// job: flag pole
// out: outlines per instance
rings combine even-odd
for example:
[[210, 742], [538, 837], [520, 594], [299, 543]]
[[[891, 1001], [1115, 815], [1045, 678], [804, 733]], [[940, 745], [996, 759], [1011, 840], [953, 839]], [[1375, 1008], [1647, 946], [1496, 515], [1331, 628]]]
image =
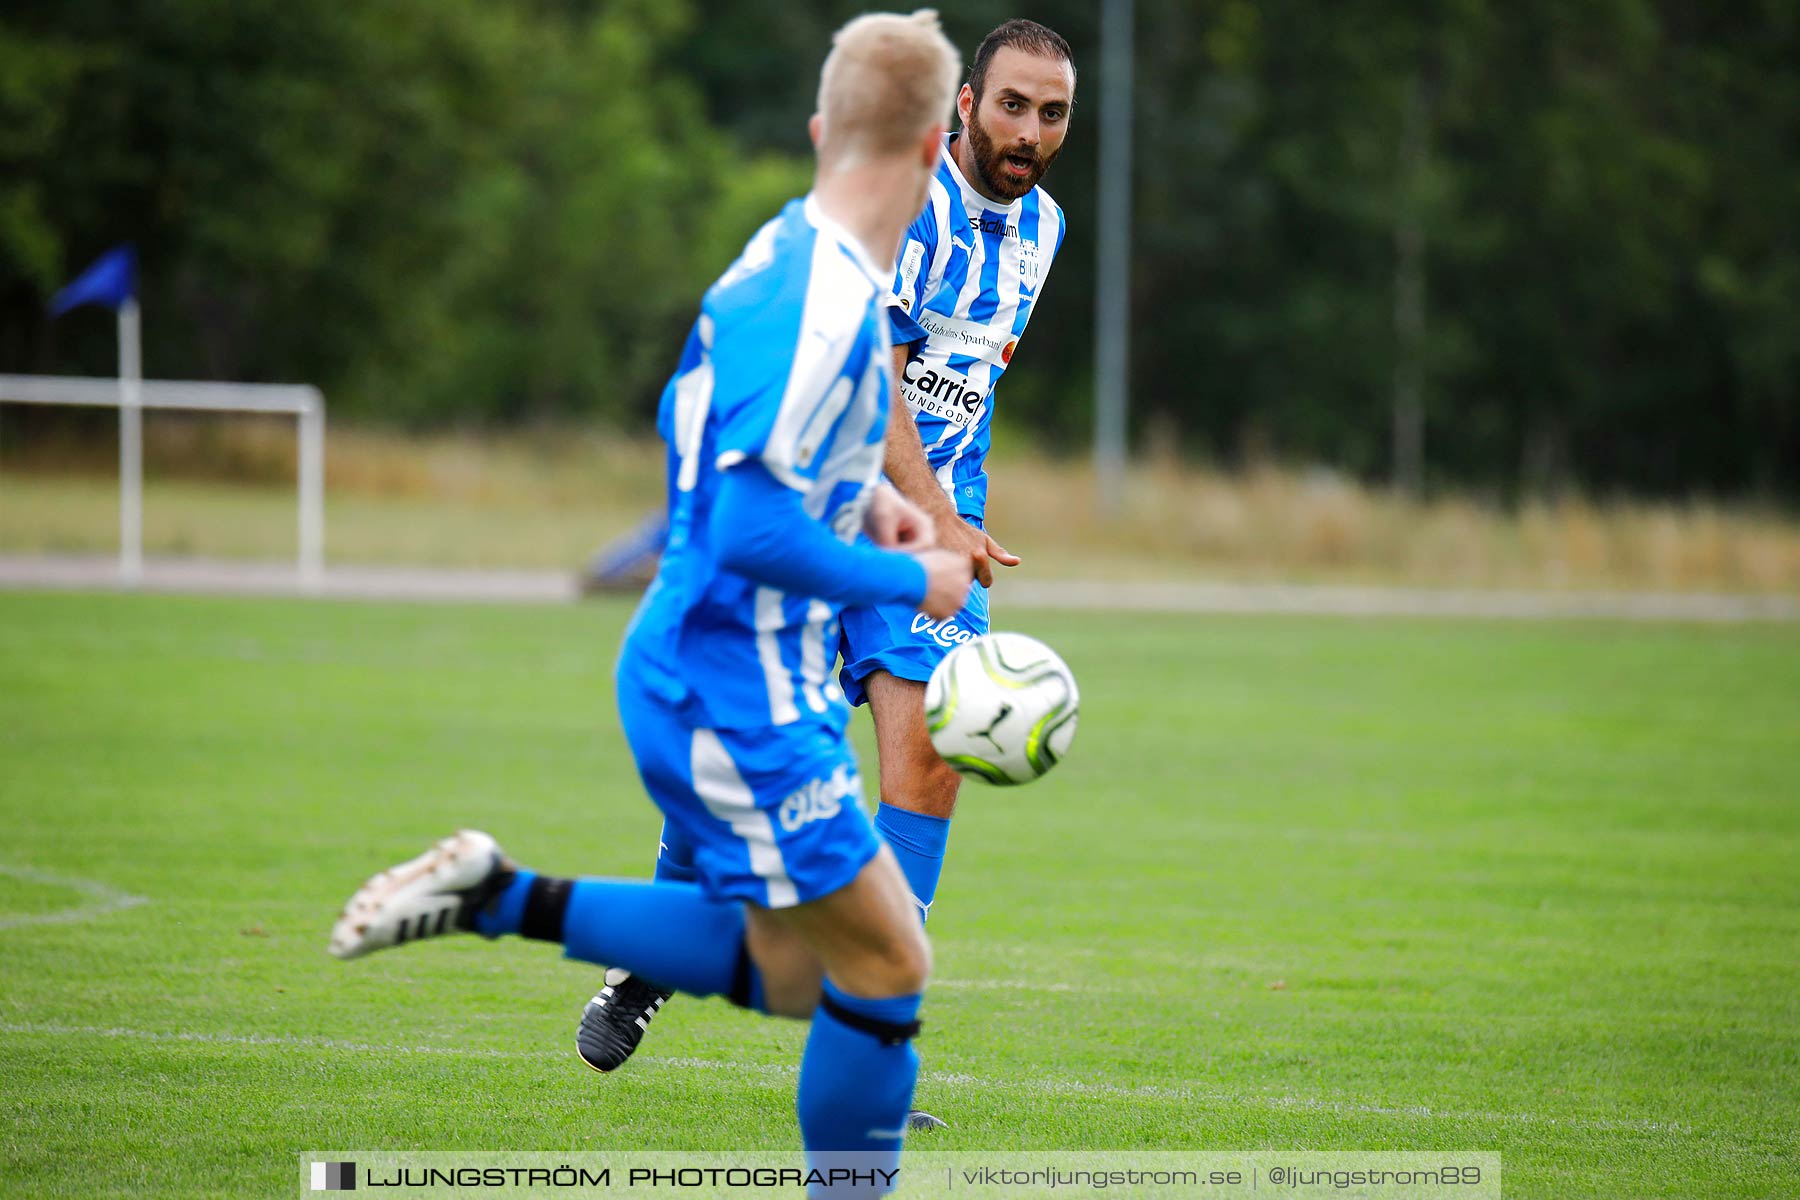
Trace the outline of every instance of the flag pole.
[[120, 400], [120, 574], [122, 583], [135, 586], [142, 578], [142, 425], [141, 388], [142, 374], [139, 307], [135, 297], [127, 297], [117, 308]]

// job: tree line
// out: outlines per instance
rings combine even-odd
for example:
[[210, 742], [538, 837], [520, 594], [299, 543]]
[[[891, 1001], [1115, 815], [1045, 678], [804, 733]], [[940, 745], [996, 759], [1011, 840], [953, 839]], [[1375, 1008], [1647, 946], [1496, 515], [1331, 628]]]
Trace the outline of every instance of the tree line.
[[[1469, 485], [1504, 496], [1561, 489], [1794, 500], [1800, 483], [1800, 4], [1769, 0], [1457, 0], [1323, 5], [1292, 0], [1140, 0], [1136, 6], [1132, 394], [1135, 439], [1231, 463], [1261, 458], [1320, 463], [1410, 487]], [[315, 381], [339, 415], [412, 425], [601, 419], [637, 428], [647, 423], [699, 295], [758, 222], [807, 185], [805, 122], [829, 32], [860, 6], [811, 0], [770, 9], [744, 0], [383, 0], [14, 0], [0, 12], [0, 370], [108, 373], [114, 360], [110, 322], [92, 310], [48, 321], [48, 296], [106, 246], [133, 240], [144, 266], [145, 366], [153, 376]], [[1001, 396], [1001, 438], [1078, 449], [1091, 427], [1093, 198], [1099, 85], [1096, 5], [1054, 0], [1029, 8], [972, 0], [944, 14], [965, 55], [999, 19], [1030, 14], [1072, 42], [1080, 78], [1068, 147], [1045, 181], [1070, 217], [1070, 234]]]

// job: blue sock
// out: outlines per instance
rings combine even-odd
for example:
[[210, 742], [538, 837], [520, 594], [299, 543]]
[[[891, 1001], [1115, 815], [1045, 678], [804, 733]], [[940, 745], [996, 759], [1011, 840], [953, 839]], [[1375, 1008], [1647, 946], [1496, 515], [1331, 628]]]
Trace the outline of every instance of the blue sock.
[[[833, 1152], [858, 1152], [849, 1162], [861, 1170], [891, 1171], [897, 1169], [919, 1064], [910, 1038], [922, 997], [916, 994], [886, 999], [866, 999], [845, 994], [826, 979], [820, 1006], [815, 1014], [803, 1056], [798, 1083], [797, 1110], [805, 1148], [813, 1165], [823, 1170]], [[885, 1028], [873, 1030], [846, 1023], [848, 1019]]]
[[[699, 881], [699, 871], [695, 864], [692, 845], [666, 822], [659, 840], [659, 848], [653, 874], [654, 881], [693, 884]], [[733, 1003], [757, 1011], [765, 1011], [760, 972], [746, 959], [746, 968], [749, 972], [749, 985], [747, 997], [729, 996]]]
[[912, 812], [883, 802], [879, 804], [874, 824], [897, 858], [920, 912], [922, 922], [928, 918], [942, 868], [951, 824], [950, 819]]
[[525, 910], [532, 886], [538, 877], [535, 872], [522, 869], [516, 871], [512, 880], [499, 897], [476, 911], [474, 925], [476, 932], [489, 939], [508, 934], [518, 934], [521, 930]]
[[623, 967], [662, 987], [701, 996], [722, 995], [743, 1007], [762, 1008], [762, 981], [744, 945], [745, 918], [740, 904], [709, 900], [698, 885], [597, 879], [562, 880], [542, 877], [520, 869], [504, 892], [475, 914], [476, 931], [488, 937], [520, 933], [554, 940], [560, 935], [566, 957], [602, 965]]
[[665, 820], [659, 839], [659, 849], [654, 869], [654, 877], [658, 882], [667, 881], [687, 883], [698, 883], [699, 873], [694, 861], [694, 848], [689, 840]]
[[721, 994], [746, 1007], [761, 987], [744, 945], [745, 918], [740, 904], [710, 900], [698, 885], [680, 883], [581, 879], [574, 882], [563, 927], [566, 957], [626, 969], [663, 987], [702, 996]]

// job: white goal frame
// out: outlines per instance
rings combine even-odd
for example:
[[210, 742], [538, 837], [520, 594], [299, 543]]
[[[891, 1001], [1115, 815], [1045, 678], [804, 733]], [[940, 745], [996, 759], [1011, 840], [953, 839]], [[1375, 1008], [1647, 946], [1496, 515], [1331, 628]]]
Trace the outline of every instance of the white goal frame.
[[120, 378], [0, 375], [0, 403], [117, 407], [120, 411], [120, 579], [127, 584], [139, 584], [143, 575], [142, 530], [142, 409], [292, 414], [298, 419], [298, 532], [297, 573], [303, 586], [317, 587], [323, 574], [324, 513], [323, 509], [325, 404], [321, 391], [309, 385], [280, 385]]

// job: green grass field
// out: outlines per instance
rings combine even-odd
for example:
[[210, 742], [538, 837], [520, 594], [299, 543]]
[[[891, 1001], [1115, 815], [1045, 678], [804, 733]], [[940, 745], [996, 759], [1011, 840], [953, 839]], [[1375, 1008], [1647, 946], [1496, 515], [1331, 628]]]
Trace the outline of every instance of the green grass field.
[[[1082, 728], [1067, 764], [1026, 791], [967, 790], [932, 925], [939, 976], [927, 1001], [920, 1102], [954, 1123], [929, 1148], [1484, 1149], [1503, 1153], [1508, 1196], [1795, 1196], [1800, 1177], [1800, 629], [1017, 615], [1011, 621], [1062, 648], [1084, 685]], [[519, 859], [557, 872], [645, 873], [658, 823], [636, 785], [611, 706], [609, 670], [626, 607], [511, 608], [0, 594], [0, 1109], [0, 1191], [9, 1196], [293, 1195], [297, 1155], [308, 1149], [784, 1148], [797, 1143], [790, 1089], [804, 1031], [709, 1002], [675, 1001], [629, 1069], [601, 1079], [572, 1057], [573, 1022], [599, 973], [535, 945], [454, 939], [341, 965], [323, 953], [336, 908], [365, 876], [463, 823], [490, 829]]]

